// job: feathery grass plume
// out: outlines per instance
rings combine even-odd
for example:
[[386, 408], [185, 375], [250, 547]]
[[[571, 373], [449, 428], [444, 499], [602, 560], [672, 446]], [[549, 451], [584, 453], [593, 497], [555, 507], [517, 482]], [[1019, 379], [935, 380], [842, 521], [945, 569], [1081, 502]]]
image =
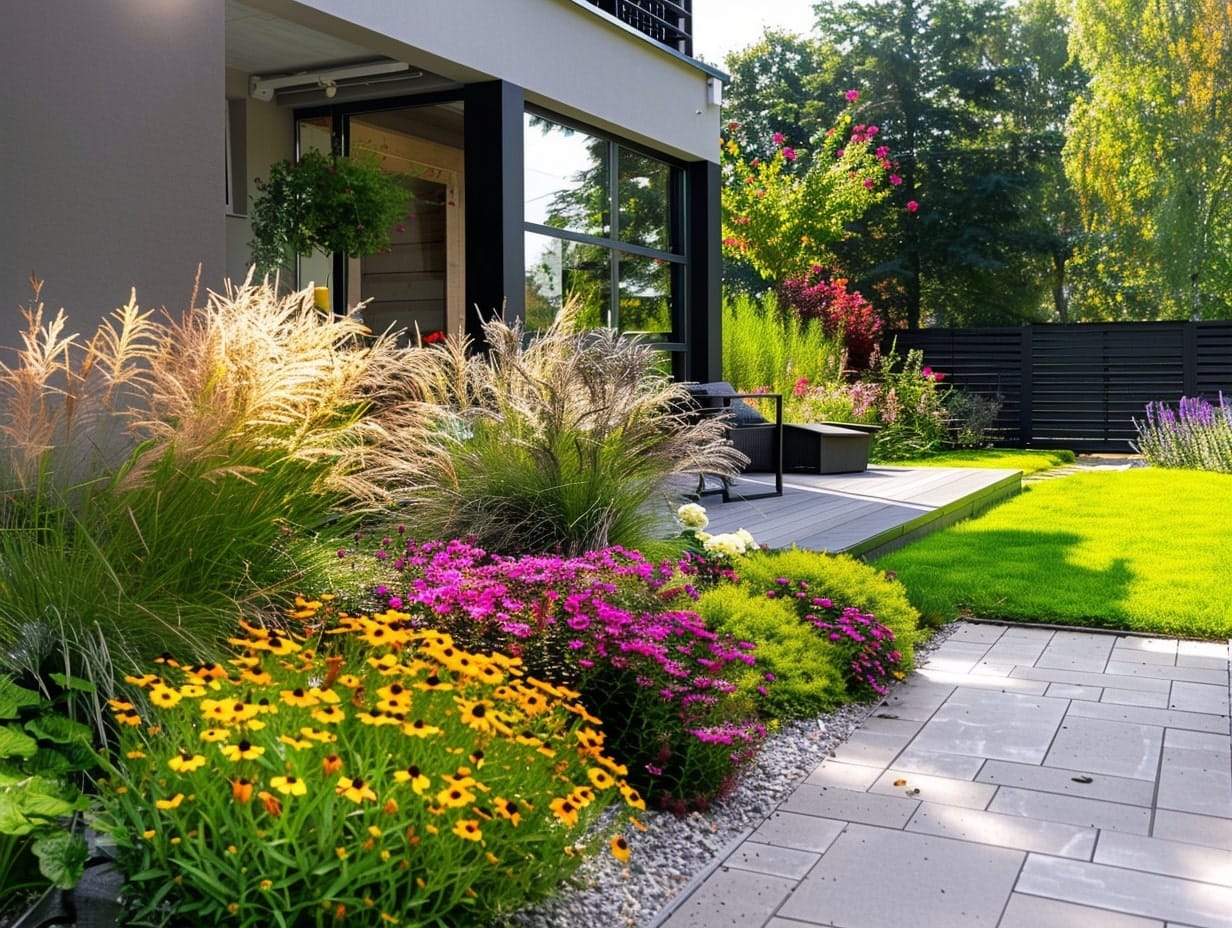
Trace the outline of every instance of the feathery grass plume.
[[12, 648], [27, 638], [31, 624], [52, 623], [69, 650], [99, 639], [108, 642], [117, 663], [173, 647], [183, 653], [207, 653], [241, 608], [262, 606], [308, 574], [321, 574], [327, 559], [315, 541], [315, 528], [385, 506], [393, 497], [382, 480], [398, 475], [407, 433], [425, 430], [416, 413], [399, 406], [407, 391], [405, 354], [392, 335], [372, 338], [356, 316], [329, 317], [314, 310], [310, 291], [279, 297], [273, 288], [250, 280], [175, 317], [140, 311], [134, 299], [106, 319], [88, 341], [69, 331], [63, 311], [48, 320], [37, 293], [14, 364], [0, 367], [0, 433], [7, 439], [0, 472], [0, 648]]
[[607, 329], [579, 331], [576, 305], [564, 308], [549, 328], [527, 337], [520, 323], [509, 325], [495, 318], [483, 324], [488, 354], [472, 354], [459, 336], [419, 351], [412, 363], [418, 388], [413, 406], [421, 409], [421, 421], [432, 424], [415, 450], [418, 472], [408, 491], [419, 531], [427, 537], [474, 537], [488, 550], [585, 552], [614, 544], [635, 547], [652, 536], [659, 520], [652, 503], [670, 475], [735, 472], [743, 460], [725, 439], [721, 421], [691, 417], [689, 393], [657, 368], [655, 350], [645, 342]]

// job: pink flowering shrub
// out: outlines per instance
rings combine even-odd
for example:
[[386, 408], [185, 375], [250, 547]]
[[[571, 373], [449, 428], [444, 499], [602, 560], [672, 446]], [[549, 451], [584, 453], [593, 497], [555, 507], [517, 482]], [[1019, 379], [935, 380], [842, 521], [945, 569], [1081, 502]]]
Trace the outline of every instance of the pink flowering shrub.
[[780, 282], [777, 289], [780, 306], [785, 310], [793, 312], [803, 321], [815, 319], [821, 323], [826, 334], [832, 337], [842, 337], [847, 354], [847, 366], [849, 370], [862, 371], [869, 367], [882, 330], [882, 321], [873, 306], [860, 292], [847, 290], [847, 281], [842, 278], [830, 278], [824, 269], [815, 265], [806, 276], [789, 278]]
[[391, 572], [391, 582], [376, 586], [377, 605], [405, 610], [426, 626], [445, 628], [470, 650], [498, 650], [522, 658], [531, 673], [580, 690], [587, 710], [607, 722], [608, 752], [628, 766], [628, 780], [661, 806], [680, 810], [703, 807], [730, 787], [766, 737], [755, 701], [736, 687], [735, 679], [754, 663], [754, 644], [712, 631], [691, 607], [697, 595], [694, 582], [720, 582], [722, 574], [701, 574], [702, 566], [691, 556], [678, 563], [653, 564], [635, 552], [613, 547], [570, 558], [553, 555], [501, 557], [462, 541], [420, 543], [383, 538], [374, 554]]

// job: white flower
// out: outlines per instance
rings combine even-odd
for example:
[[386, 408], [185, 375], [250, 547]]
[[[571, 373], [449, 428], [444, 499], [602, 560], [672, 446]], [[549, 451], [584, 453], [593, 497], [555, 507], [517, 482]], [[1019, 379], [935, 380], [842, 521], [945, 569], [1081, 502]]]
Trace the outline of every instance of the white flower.
[[689, 503], [681, 506], [677, 509], [675, 517], [677, 522], [686, 530], [699, 531], [705, 528], [709, 523], [705, 508], [695, 503]]
[[728, 557], [734, 557], [744, 555], [747, 549], [744, 540], [735, 533], [725, 533], [709, 537], [703, 543], [704, 550], [713, 555]]
[[745, 544], [746, 550], [752, 550], [758, 547], [757, 543], [752, 535], [746, 529], [740, 528], [733, 534]]

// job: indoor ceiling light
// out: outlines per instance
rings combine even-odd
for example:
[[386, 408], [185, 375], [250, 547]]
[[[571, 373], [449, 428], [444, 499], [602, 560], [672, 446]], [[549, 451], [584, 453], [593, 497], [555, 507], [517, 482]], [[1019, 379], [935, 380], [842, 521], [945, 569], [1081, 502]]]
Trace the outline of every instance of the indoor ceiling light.
[[273, 100], [276, 91], [307, 87], [324, 90], [327, 97], [335, 96], [340, 82], [357, 81], [371, 77], [408, 71], [410, 66], [404, 62], [387, 60], [273, 77], [251, 76], [249, 84], [251, 96], [255, 99], [268, 102]]

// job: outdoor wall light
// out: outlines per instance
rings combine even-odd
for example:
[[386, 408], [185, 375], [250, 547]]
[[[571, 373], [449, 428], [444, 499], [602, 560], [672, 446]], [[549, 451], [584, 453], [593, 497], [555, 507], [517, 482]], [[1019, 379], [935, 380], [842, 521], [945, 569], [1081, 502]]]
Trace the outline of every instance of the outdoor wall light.
[[361, 82], [367, 78], [409, 71], [409, 63], [385, 60], [329, 69], [320, 71], [304, 72], [276, 77], [251, 76], [249, 83], [250, 95], [255, 99], [268, 102], [273, 100], [276, 91], [298, 88], [324, 89], [326, 96], [331, 98], [336, 95], [339, 82]]

